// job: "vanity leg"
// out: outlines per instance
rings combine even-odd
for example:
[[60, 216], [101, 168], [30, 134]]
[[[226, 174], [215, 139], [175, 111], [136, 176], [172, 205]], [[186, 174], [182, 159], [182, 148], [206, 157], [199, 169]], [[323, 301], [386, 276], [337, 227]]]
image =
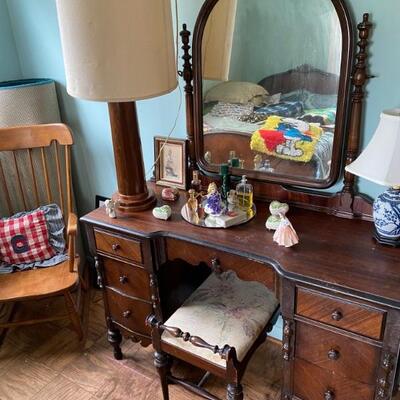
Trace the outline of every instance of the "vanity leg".
[[243, 400], [243, 389], [241, 384], [239, 383], [229, 383], [227, 386], [227, 400]]
[[169, 400], [168, 376], [170, 371], [171, 365], [171, 361], [167, 354], [160, 352], [155, 351], [154, 356], [154, 364], [157, 369], [160, 379], [163, 396], [163, 400]]
[[120, 346], [120, 345], [122, 341], [122, 337], [120, 331], [117, 329], [113, 328], [108, 330], [107, 337], [109, 343], [113, 346], [114, 350], [114, 358], [117, 360], [122, 360], [123, 356]]

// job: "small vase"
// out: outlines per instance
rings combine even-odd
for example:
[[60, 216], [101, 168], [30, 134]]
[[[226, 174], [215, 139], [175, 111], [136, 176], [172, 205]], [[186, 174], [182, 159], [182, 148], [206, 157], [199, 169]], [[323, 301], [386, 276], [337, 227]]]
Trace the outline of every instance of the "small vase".
[[400, 189], [390, 188], [376, 198], [373, 207], [373, 213], [376, 231], [378, 235], [377, 239], [381, 238], [385, 241], [393, 242], [392, 245], [400, 245]]

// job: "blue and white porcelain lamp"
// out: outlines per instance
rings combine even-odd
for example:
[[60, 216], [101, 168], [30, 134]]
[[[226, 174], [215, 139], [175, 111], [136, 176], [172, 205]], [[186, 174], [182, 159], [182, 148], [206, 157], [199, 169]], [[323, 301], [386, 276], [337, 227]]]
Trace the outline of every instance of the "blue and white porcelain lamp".
[[376, 240], [380, 243], [398, 247], [400, 246], [400, 109], [391, 109], [382, 112], [379, 125], [373, 137], [368, 145], [358, 158], [352, 163], [346, 167], [346, 171], [381, 185], [389, 187], [385, 192], [378, 196], [374, 203], [373, 210], [374, 221], [376, 230], [375, 235]]

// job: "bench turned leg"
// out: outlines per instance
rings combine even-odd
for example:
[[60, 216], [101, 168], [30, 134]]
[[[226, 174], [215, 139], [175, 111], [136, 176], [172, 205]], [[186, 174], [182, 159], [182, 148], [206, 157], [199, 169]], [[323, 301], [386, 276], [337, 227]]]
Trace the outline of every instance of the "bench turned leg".
[[227, 400], [243, 400], [243, 389], [241, 384], [233, 384], [231, 383], [227, 385]]
[[108, 342], [113, 346], [114, 350], [114, 358], [117, 360], [122, 360], [123, 356], [120, 345], [122, 341], [122, 337], [120, 332], [118, 329], [114, 328], [110, 328], [108, 331], [107, 336]]
[[157, 369], [160, 379], [163, 397], [163, 400], [169, 400], [168, 378], [169, 372], [170, 374], [171, 362], [170, 357], [166, 354], [162, 352], [154, 352], [154, 364]]

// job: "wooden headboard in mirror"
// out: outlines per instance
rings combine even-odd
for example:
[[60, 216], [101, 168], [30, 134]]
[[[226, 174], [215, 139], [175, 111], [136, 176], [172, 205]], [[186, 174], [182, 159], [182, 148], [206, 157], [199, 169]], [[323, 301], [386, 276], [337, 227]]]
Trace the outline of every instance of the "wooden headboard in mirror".
[[195, 109], [195, 128], [197, 160], [202, 168], [210, 172], [218, 172], [220, 163], [232, 162], [232, 174], [246, 174], [251, 178], [305, 187], [326, 188], [335, 184], [341, 172], [350, 100], [350, 77], [353, 49], [352, 27], [347, 9], [342, 0], [310, 0], [306, 1], [280, 0], [206, 0], [197, 20], [193, 44], [194, 53], [193, 58]]

